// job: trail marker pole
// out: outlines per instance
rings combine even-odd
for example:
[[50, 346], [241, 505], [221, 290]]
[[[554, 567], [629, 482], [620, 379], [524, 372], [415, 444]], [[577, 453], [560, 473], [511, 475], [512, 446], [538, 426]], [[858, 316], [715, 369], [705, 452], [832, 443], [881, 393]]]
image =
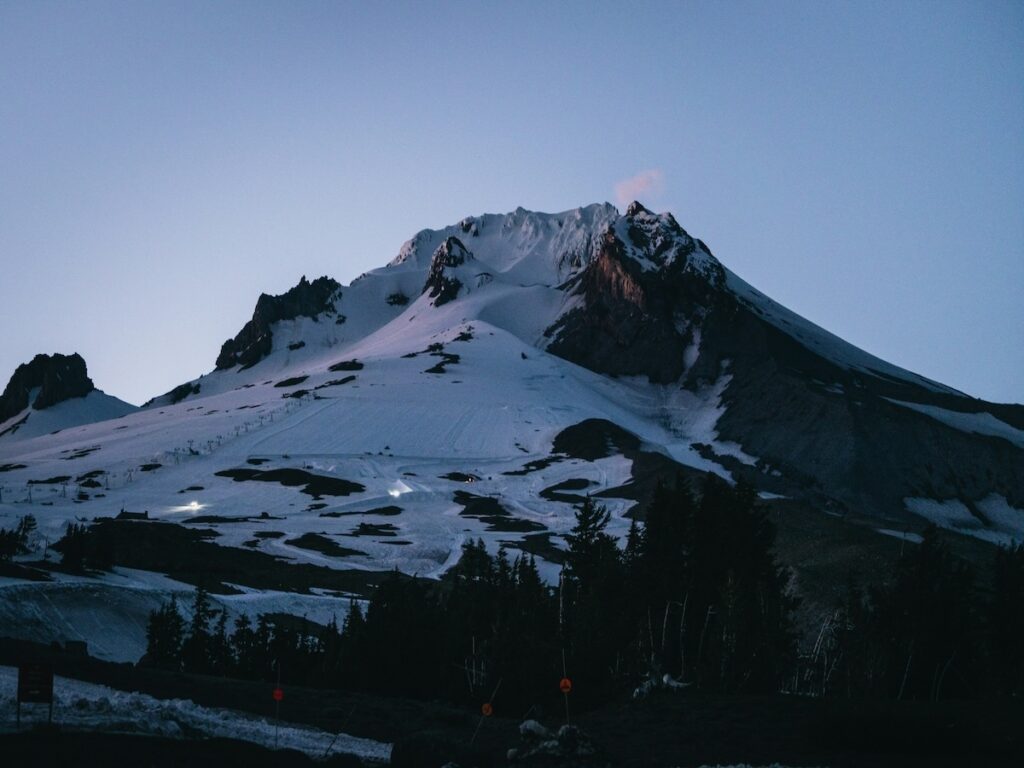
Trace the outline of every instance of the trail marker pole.
[[571, 680], [567, 676], [565, 656], [565, 652], [563, 647], [562, 651], [563, 675], [558, 686], [564, 697], [566, 720], [566, 724], [570, 724], [569, 699], [569, 694], [572, 689], [572, 685]]
[[481, 716], [475, 729], [470, 741], [470, 746], [474, 743], [477, 735], [485, 719], [493, 715], [493, 702], [504, 678], [500, 678], [489, 700], [483, 703], [481, 707]]
[[278, 749], [279, 735], [280, 711], [280, 704], [284, 697], [284, 693], [281, 687], [281, 670], [280, 663], [275, 660], [277, 668], [277, 683], [272, 693], [272, 697], [275, 703], [275, 749]]

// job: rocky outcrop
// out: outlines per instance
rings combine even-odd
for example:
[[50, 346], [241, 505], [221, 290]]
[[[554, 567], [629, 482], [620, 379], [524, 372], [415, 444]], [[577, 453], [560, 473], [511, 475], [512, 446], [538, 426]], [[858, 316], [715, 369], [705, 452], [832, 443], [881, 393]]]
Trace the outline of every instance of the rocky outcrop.
[[318, 315], [333, 308], [333, 302], [341, 288], [338, 282], [325, 276], [309, 282], [304, 275], [297, 285], [280, 296], [260, 295], [252, 319], [246, 323], [238, 334], [224, 343], [216, 362], [216, 370], [225, 370], [240, 364], [243, 369], [254, 365], [272, 352], [273, 339], [271, 327], [274, 323], [303, 316], [315, 319]]
[[[17, 368], [0, 398], [0, 422], [6, 421], [30, 406], [37, 410], [42, 410], [69, 399], [83, 397], [95, 389], [93, 382], [88, 376], [86, 364], [83, 358], [76, 353], [71, 355], [56, 354], [52, 355], [40, 354], [35, 356], [32, 361]], [[34, 399], [31, 393], [37, 389]]]
[[[764, 488], [768, 477], [781, 493], [876, 518], [906, 516], [905, 498], [960, 499], [985, 528], [994, 523], [973, 503], [997, 493], [1018, 509], [1024, 507], [1024, 449], [1008, 439], [961, 429], [898, 403], [945, 409], [954, 415], [987, 414], [1017, 429], [1024, 429], [1024, 407], [981, 402], [888, 366], [854, 350], [795, 316], [772, 314], [771, 307], [731, 288], [724, 270], [702, 242], [690, 237], [668, 214], [656, 215], [634, 202], [622, 219], [606, 230], [595, 258], [564, 288], [581, 299], [548, 330], [548, 351], [598, 372], [613, 375], [643, 375], [653, 382], [697, 388], [728, 376], [722, 396], [723, 411], [715, 426], [719, 440], [735, 443], [758, 460], [756, 466], [723, 457], [706, 456], [727, 465], [734, 476]], [[836, 360], [852, 353], [859, 355], [851, 365]]]
[[519, 746], [510, 750], [507, 755], [508, 765], [523, 768], [603, 768], [610, 765], [607, 758], [589, 737], [576, 726], [564, 725], [556, 730], [548, 729], [533, 719], [522, 722], [519, 729], [521, 742]]
[[621, 225], [605, 231], [595, 258], [565, 288], [583, 298], [581, 305], [565, 314], [544, 333], [550, 340], [548, 351], [592, 370], [612, 375], [645, 375], [653, 382], [666, 383], [678, 380], [687, 369], [686, 350], [695, 343], [701, 319], [719, 298], [718, 286], [725, 280], [721, 266], [667, 214], [656, 216], [638, 203], [631, 204]]
[[453, 300], [457, 297], [463, 285], [462, 281], [453, 273], [455, 269], [462, 266], [469, 261], [473, 260], [473, 256], [458, 238], [450, 236], [436, 249], [433, 255], [425, 284], [422, 293], [428, 293], [429, 297], [433, 299], [434, 306], [440, 306]]

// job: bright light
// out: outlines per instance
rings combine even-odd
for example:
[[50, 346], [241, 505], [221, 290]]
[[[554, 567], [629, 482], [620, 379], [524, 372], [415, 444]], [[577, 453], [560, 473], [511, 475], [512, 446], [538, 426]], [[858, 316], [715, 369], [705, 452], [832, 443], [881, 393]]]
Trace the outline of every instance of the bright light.
[[391, 484], [388, 490], [388, 494], [393, 498], [397, 498], [403, 494], [411, 492], [413, 489], [400, 480], [398, 480]]
[[193, 499], [191, 502], [178, 506], [168, 507], [166, 511], [170, 513], [188, 513], [193, 514], [209, 506]]

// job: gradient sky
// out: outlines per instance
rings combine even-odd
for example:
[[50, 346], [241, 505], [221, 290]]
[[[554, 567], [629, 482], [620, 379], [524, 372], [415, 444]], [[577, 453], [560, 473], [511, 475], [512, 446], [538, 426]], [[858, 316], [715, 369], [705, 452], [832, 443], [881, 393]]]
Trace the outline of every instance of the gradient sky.
[[655, 210], [670, 210], [732, 270], [786, 306], [873, 354], [987, 400], [1024, 402], [1024, 5], [1019, 2], [504, 3], [0, 2], [0, 383], [37, 352], [81, 352], [98, 387], [136, 404], [211, 369], [221, 344], [247, 321], [260, 292], [281, 293], [304, 275], [329, 274], [344, 283], [389, 260], [416, 230], [453, 223], [466, 215], [526, 208], [553, 212], [633, 194]]

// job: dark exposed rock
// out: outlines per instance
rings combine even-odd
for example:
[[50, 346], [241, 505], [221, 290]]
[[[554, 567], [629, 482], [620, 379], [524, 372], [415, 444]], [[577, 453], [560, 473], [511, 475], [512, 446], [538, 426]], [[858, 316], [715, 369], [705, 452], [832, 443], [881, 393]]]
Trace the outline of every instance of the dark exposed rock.
[[217, 476], [229, 477], [237, 482], [251, 481], [274, 482], [289, 487], [303, 486], [302, 492], [319, 499], [324, 495], [337, 496], [347, 496], [353, 493], [362, 493], [366, 488], [361, 484], [334, 477], [317, 475], [299, 469], [287, 468], [268, 470], [260, 470], [239, 468], [215, 472]]
[[409, 302], [409, 297], [405, 294], [399, 291], [388, 295], [386, 298], [387, 303], [392, 306], [406, 306]]
[[[685, 370], [684, 352], [692, 339], [687, 329], [707, 312], [707, 305], [717, 300], [718, 292], [705, 274], [688, 268], [690, 255], [696, 251], [695, 242], [672, 221], [658, 216], [654, 224], [645, 220], [629, 226], [632, 244], [623, 243], [612, 229], [606, 231], [596, 256], [566, 288], [584, 296], [584, 305], [565, 314], [544, 334], [551, 339], [548, 351], [596, 371], [613, 375], [646, 375], [653, 382], [666, 383], [678, 380]], [[637, 257], [666, 266], [662, 269], [645, 271]]]
[[556, 731], [551, 731], [532, 719], [522, 723], [520, 727], [521, 745], [507, 752], [508, 765], [529, 768], [603, 768], [610, 765], [609, 761], [587, 735], [574, 725], [563, 725]]
[[325, 276], [309, 282], [304, 275], [297, 285], [280, 296], [260, 295], [252, 319], [246, 323], [237, 336], [225, 342], [216, 361], [216, 369], [224, 370], [240, 364], [244, 369], [253, 366], [272, 351], [272, 323], [304, 316], [315, 319], [320, 314], [331, 309], [341, 287], [335, 280]]
[[[717, 357], [728, 359], [731, 380], [723, 395], [725, 409], [716, 426], [720, 439], [741, 444], [743, 449], [799, 486], [781, 492], [825, 501], [834, 500], [856, 513], [891, 517], [904, 516], [904, 498], [961, 499], [968, 505], [993, 493], [1002, 495], [1016, 508], [1024, 507], [1024, 450], [1006, 440], [956, 429], [921, 413], [896, 405], [889, 399], [924, 403], [962, 412], [987, 411], [1009, 422], [1024, 411], [1020, 406], [1001, 406], [934, 392], [912, 384], [851, 371], [824, 360], [775, 327], [741, 307], [728, 322], [706, 324], [704, 339]], [[739, 478], [755, 470], [745, 466], [732, 473]], [[826, 391], [815, 380], [833, 383]]]
[[470, 473], [465, 473], [457, 471], [453, 471], [440, 476], [440, 478], [457, 482], [470, 483], [478, 481], [482, 478], [478, 476]]
[[462, 287], [462, 282], [455, 276], [449, 273], [449, 269], [461, 266], [474, 258], [457, 237], [450, 236], [437, 248], [432, 257], [428, 274], [422, 293], [428, 293], [433, 302], [434, 306], [440, 306], [457, 298], [459, 292]]
[[343, 385], [355, 380], [357, 376], [351, 375], [338, 379], [330, 380], [314, 387], [315, 390], [318, 390], [331, 387]]
[[[1016, 507], [1024, 506], [1024, 450], [1005, 439], [960, 430], [890, 401], [906, 401], [968, 414], [986, 412], [1012, 426], [1024, 429], [1024, 407], [989, 403], [915, 384], [913, 379], [839, 365], [802, 337], [800, 330], [768, 319], [763, 308], [728, 288], [724, 270], [702, 241], [691, 238], [668, 214], [656, 215], [634, 202], [619, 225], [606, 231], [592, 261], [563, 288], [583, 297], [582, 305], [564, 314], [547, 332], [550, 352], [604, 374], [645, 375], [655, 383], [673, 383], [693, 389], [729, 376], [721, 401], [725, 408], [715, 427], [720, 440], [736, 443], [759, 461], [753, 466], [730, 456], [716, 456], [713, 446], [701, 446], [701, 453], [757, 487], [874, 516], [906, 516], [904, 498], [962, 499], [966, 506], [996, 492]], [[559, 438], [580, 443], [589, 458], [612, 438], [578, 424]], [[628, 446], [614, 447], [643, 457], [653, 473], [661, 459]], [[630, 487], [614, 490], [614, 495], [635, 495], [636, 477]], [[580, 453], [556, 441], [554, 452]]]
[[[72, 398], [84, 397], [95, 389], [92, 380], [88, 377], [86, 364], [83, 358], [76, 353], [71, 355], [56, 354], [52, 355], [40, 354], [35, 356], [31, 362], [18, 366], [0, 398], [0, 422], [5, 421], [31, 406], [37, 410], [42, 410]], [[33, 400], [29, 402], [32, 391], [39, 389]]]
[[370, 509], [365, 511], [347, 511], [343, 512], [339, 511], [320, 513], [320, 517], [335, 518], [350, 516], [375, 515], [380, 516], [396, 516], [402, 513], [402, 508], [392, 505], [388, 505], [382, 507]]
[[561, 431], [555, 438], [553, 444], [553, 451], [588, 461], [594, 461], [618, 453], [627, 454], [639, 448], [640, 444], [639, 438], [616, 424], [603, 419], [587, 419]]
[[[165, 395], [169, 404], [176, 404], [194, 394], [199, 394], [202, 386], [197, 382], [187, 382], [174, 388]], [[154, 401], [149, 401], [146, 405], [150, 404]]]
[[316, 551], [329, 556], [336, 557], [362, 556], [367, 553], [355, 549], [344, 547], [323, 535], [309, 532], [292, 539], [288, 539], [285, 543], [307, 550]]
[[364, 364], [356, 359], [340, 361], [330, 366], [328, 370], [332, 372], [349, 371], [356, 371], [364, 369]]

